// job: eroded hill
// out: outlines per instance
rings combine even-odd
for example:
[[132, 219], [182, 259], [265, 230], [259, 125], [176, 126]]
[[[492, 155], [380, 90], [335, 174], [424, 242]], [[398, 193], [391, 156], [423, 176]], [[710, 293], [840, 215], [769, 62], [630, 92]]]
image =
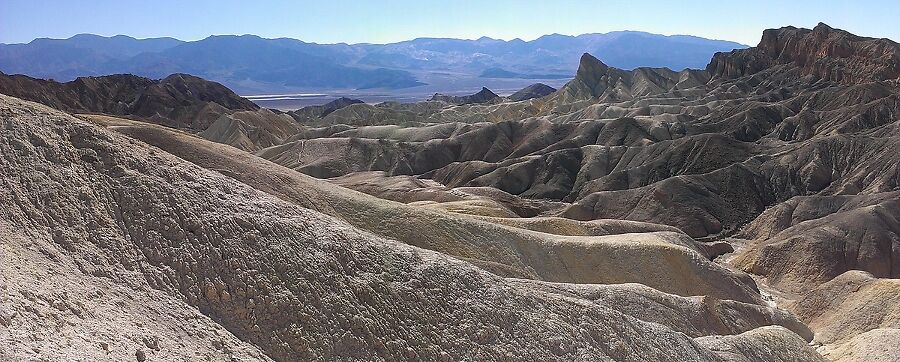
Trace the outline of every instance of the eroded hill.
[[[766, 31], [758, 47], [716, 54], [706, 70], [616, 69], [585, 53], [575, 78], [560, 89], [517, 102], [482, 93], [413, 104], [343, 102], [286, 113], [254, 108], [222, 91], [211, 98], [169, 91], [154, 104], [219, 105], [213, 113], [192, 112], [190, 122], [173, 123], [122, 107], [161, 83], [138, 79], [119, 93], [113, 77], [90, 90], [91, 104], [69, 94], [71, 87], [17, 82], [16, 95], [82, 115], [76, 117], [8, 97], [2, 98], [3, 140], [3, 228], [9, 275], [0, 323], [11, 344], [0, 352], [25, 359], [77, 350], [94, 357], [180, 359], [190, 350], [209, 358], [411, 360], [503, 359], [586, 360], [812, 360], [829, 359], [891, 361], [897, 351], [872, 346], [898, 343], [896, 279], [900, 277], [900, 160], [897, 155], [900, 86], [897, 42], [856, 36], [821, 24], [811, 30], [790, 27]], [[111, 287], [123, 301], [113, 315], [97, 312], [114, 307], [89, 297]], [[114, 320], [134, 321], [139, 328], [118, 335]], [[64, 333], [51, 337], [52, 329], [29, 320], [54, 320]], [[71, 294], [51, 292], [67, 282], [79, 285]], [[188, 328], [169, 321], [189, 315], [197, 321]], [[147, 309], [127, 301], [154, 299]], [[180, 314], [163, 314], [160, 301]]]

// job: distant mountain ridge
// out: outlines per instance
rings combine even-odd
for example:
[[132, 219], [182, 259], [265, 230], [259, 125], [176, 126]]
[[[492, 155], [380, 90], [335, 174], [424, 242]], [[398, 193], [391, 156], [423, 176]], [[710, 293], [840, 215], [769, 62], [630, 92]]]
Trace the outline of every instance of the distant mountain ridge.
[[596, 54], [604, 63], [623, 69], [642, 67], [667, 67], [674, 70], [688, 68], [703, 69], [713, 54], [747, 47], [737, 43], [682, 35], [668, 36], [633, 31], [572, 35], [550, 34], [528, 42], [518, 39], [507, 41], [484, 37], [474, 40], [439, 38], [421, 38], [390, 44], [317, 44], [289, 38], [267, 39], [252, 35], [223, 35], [187, 42], [171, 38], [137, 39], [121, 35], [110, 37], [82, 34], [66, 39], [37, 39], [26, 44], [0, 44], [0, 71], [62, 81], [72, 80], [77, 77], [125, 73], [156, 79], [174, 73], [188, 73], [221, 83], [233, 89], [399, 89], [420, 86], [430, 82], [434, 74], [452, 74], [459, 78], [536, 79], [558, 79], [571, 77], [577, 68], [577, 60], [582, 53]]
[[121, 35], [106, 37], [89, 34], [81, 34], [65, 39], [38, 38], [26, 44], [0, 44], [0, 70], [8, 74], [22, 74], [36, 77], [63, 80], [72, 80], [80, 76], [104, 75], [118, 73], [109, 71], [111, 65], [142, 53], [159, 52], [180, 45], [183, 41], [171, 38], [159, 38], [137, 39]]

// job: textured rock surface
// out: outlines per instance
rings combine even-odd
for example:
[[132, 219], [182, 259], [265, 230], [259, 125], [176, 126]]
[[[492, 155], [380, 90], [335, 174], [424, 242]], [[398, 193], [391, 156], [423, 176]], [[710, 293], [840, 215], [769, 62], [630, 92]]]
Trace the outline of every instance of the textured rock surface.
[[[86, 360], [134, 361], [139, 353], [149, 360], [229, 360], [270, 361], [263, 351], [251, 344], [241, 340], [211, 318], [185, 303], [180, 297], [153, 289], [145, 283], [121, 283], [86, 271], [85, 261], [71, 256], [50, 238], [23, 234], [21, 229], [3, 221], [0, 225], [0, 260], [0, 272], [3, 276], [0, 288], [0, 359], [11, 361], [52, 360]], [[131, 279], [138, 278], [133, 271]]]
[[[821, 25], [811, 30], [788, 28], [766, 31], [759, 47], [716, 55], [706, 70], [673, 71], [662, 68], [615, 69], [585, 54], [576, 78], [551, 95], [515, 102], [504, 100], [459, 105], [443, 101], [347, 105], [328, 113], [211, 109], [195, 114], [201, 127], [179, 131], [137, 120], [83, 115], [92, 125], [5, 97], [3, 168], [3, 216], [20, 262], [47, 271], [53, 255], [76, 267], [59, 269], [66, 279], [91, 286], [93, 277], [141, 297], [154, 293], [172, 300], [181, 316], [194, 314], [205, 334], [178, 332], [160, 340], [166, 345], [207, 346], [213, 334], [225, 344], [195, 348], [204, 356], [241, 356], [279, 359], [338, 358], [449, 359], [603, 359], [817, 360], [804, 339], [829, 358], [891, 360], [896, 340], [896, 280], [900, 257], [900, 155], [900, 84], [895, 73], [897, 44], [888, 40], [863, 38]], [[115, 339], [117, 357], [137, 352], [179, 358], [186, 352], [139, 347], [140, 333]], [[1, 318], [41, 305], [20, 292]], [[126, 308], [138, 320], [172, 320], [146, 309]], [[45, 331], [42, 327], [19, 323], [11, 331]], [[45, 273], [16, 279], [17, 286], [40, 280]], [[25, 253], [30, 239], [49, 252]], [[657, 354], [666, 343], [674, 343], [674, 355]], [[796, 317], [765, 302], [774, 301], [796, 313]], [[116, 97], [89, 100], [116, 104]], [[81, 347], [85, 340], [64, 334]], [[89, 325], [108, 323], [99, 315]]]
[[[714, 351], [722, 360], [732, 362], [773, 361], [796, 361], [800, 360], [819, 361], [825, 361], [822, 357], [806, 346], [805, 342], [789, 331], [780, 327], [764, 327], [732, 336], [711, 336], [699, 338], [698, 343]], [[769, 348], [765, 350], [760, 350], [754, 346], [765, 343]]]
[[[118, 131], [135, 137], [208, 169], [216, 170], [283, 199], [339, 217], [360, 228], [417, 246], [460, 257], [503, 275], [563, 282], [639, 282], [655, 286], [665, 291], [685, 295], [714, 295], [720, 298], [752, 302], [757, 300], [754, 283], [744, 275], [736, 274], [708, 261], [710, 250], [678, 232], [651, 234], [612, 235], [604, 237], [583, 237], [610, 233], [577, 233], [573, 236], [548, 234], [453, 216], [357, 194], [270, 163], [240, 151], [159, 127], [122, 120], [127, 126], [112, 126]], [[656, 228], [631, 229], [620, 226], [619, 233], [667, 229], [660, 225]], [[658, 261], [654, 263], [633, 262], [648, 258]]]
[[834, 29], [823, 23], [819, 23], [813, 30], [790, 27], [765, 30], [758, 46], [754, 48], [735, 50], [729, 53], [717, 53], [709, 65], [707, 69], [716, 76], [735, 77], [752, 74], [775, 65], [789, 64], [798, 66], [804, 75], [810, 75], [825, 80], [851, 84], [900, 78], [900, 51], [895, 43], [887, 39], [876, 39], [859, 37], [842, 30]]
[[281, 144], [300, 131], [300, 127], [296, 124], [290, 116], [283, 114], [278, 114], [266, 109], [255, 111], [241, 111], [230, 114], [224, 114], [220, 116], [198, 135], [212, 141], [227, 144], [240, 149], [253, 152], [263, 148]]
[[[417, 115], [418, 125], [407, 122], [387, 128], [368, 128], [363, 117], [346, 123], [354, 126], [326, 139], [319, 137], [260, 151], [260, 156], [308, 174], [335, 178], [335, 182], [381, 197], [450, 212], [477, 215], [489, 222], [533, 230], [570, 235], [591, 235], [588, 225], [553, 218], [560, 217], [583, 221], [616, 219], [674, 226], [691, 237], [713, 239], [733, 235], [750, 240], [732, 260], [734, 266], [765, 278], [766, 283], [790, 295], [789, 300], [811, 298], [815, 288], [849, 271], [862, 270], [878, 278], [898, 278], [900, 242], [898, 130], [900, 102], [897, 62], [900, 46], [891, 40], [859, 37], [822, 24], [811, 30], [790, 27], [766, 30], [758, 47], [717, 54], [705, 70], [672, 71], [667, 69], [640, 68], [630, 71], [612, 68], [587, 54], [582, 57], [576, 78], [550, 96], [518, 102], [450, 107]], [[548, 206], [534, 215], [512, 208], [506, 197], [472, 197], [462, 188], [494, 188], [521, 200], [530, 199]], [[844, 325], [848, 338], [868, 333], [869, 317], [850, 313]], [[890, 339], [891, 333], [872, 332], [853, 345], [870, 346], [868, 341]], [[824, 351], [831, 351], [848, 339], [824, 338]], [[871, 296], [858, 294], [847, 299], [861, 302]], [[707, 250], [707, 255], [717, 255], [729, 248]], [[815, 324], [813, 316], [802, 314], [802, 321]], [[861, 350], [845, 347], [847, 357]], [[389, 184], [405, 177], [411, 182]]]
[[822, 352], [828, 359], [847, 362], [889, 362], [896, 361], [896, 357], [900, 354], [900, 344], [896, 343], [900, 337], [900, 329], [875, 329], [855, 336], [851, 340], [836, 347], [827, 349]]
[[858, 335], [876, 329], [900, 329], [900, 301], [897, 297], [900, 292], [900, 280], [875, 278], [870, 274], [860, 271], [849, 271], [808, 292], [800, 299], [788, 306], [792, 310], [800, 317], [807, 321], [816, 334], [816, 341], [825, 344], [840, 343], [845, 342]]
[[757, 274], [767, 275], [771, 281], [786, 289], [800, 290], [808, 287], [810, 283], [823, 283], [849, 270], [863, 270], [883, 278], [900, 278], [900, 201], [894, 195], [886, 200], [869, 205], [845, 205], [846, 209], [828, 215], [798, 223], [751, 247], [735, 261], [736, 265]]
[[[46, 108], [0, 96], [0, 116], [5, 137], [0, 142], [4, 188], [1, 194], [4, 245], [4, 271], [14, 269], [15, 278], [4, 280], [2, 336], [6, 341], [23, 334], [49, 336], [56, 343], [65, 343], [51, 324], [29, 325], [23, 313], [43, 313], [39, 321], [60, 317], [74, 322], [60, 324], [75, 334], [90, 330], [110, 334], [104, 327], [119, 315], [137, 327], [133, 333], [118, 333], [108, 343], [91, 336], [97, 347], [77, 350], [87, 358], [141, 359], [174, 358], [195, 352], [216, 358], [295, 360], [304, 359], [510, 359], [720, 360], [721, 356], [684, 334], [702, 336], [719, 329], [691, 325], [692, 313], [677, 313], [668, 326], [643, 321], [656, 318], [617, 310], [613, 299], [669, 298], [685, 312], [697, 307], [696, 301], [661, 294], [655, 290], [609, 287], [611, 297], [588, 298], [565, 283], [548, 290], [538, 282], [497, 277], [463, 261], [379, 237], [340, 220], [297, 205], [172, 156], [163, 151]], [[739, 332], [777, 320], [803, 332], [789, 317], [761, 306], [727, 303], [725, 310], [740, 311], [742, 321], [725, 328]], [[54, 269], [81, 283], [61, 296], [32, 287], [35, 281], [52, 282], [40, 276], [54, 274]], [[40, 352], [43, 342], [25, 338], [0, 350], [8, 358], [52, 355], [57, 352]], [[814, 362], [815, 356], [751, 341], [740, 352], [747, 356], [800, 356]], [[105, 302], [85, 302], [80, 293], [98, 293], [134, 298], [112, 314], [101, 313]], [[195, 325], [166, 323], [167, 319], [196, 313]], [[722, 319], [708, 307], [702, 309], [709, 318]], [[784, 340], [803, 339], [787, 331]], [[73, 338], [79, 347], [88, 342]]]

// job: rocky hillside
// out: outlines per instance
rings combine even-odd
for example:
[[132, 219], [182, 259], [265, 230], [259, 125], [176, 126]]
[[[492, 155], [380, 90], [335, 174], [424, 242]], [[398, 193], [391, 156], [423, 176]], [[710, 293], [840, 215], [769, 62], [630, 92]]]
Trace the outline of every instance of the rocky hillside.
[[[125, 120], [105, 123], [112, 131], [50, 109], [4, 96], [0, 98], [3, 126], [2, 152], [3, 206], [0, 223], [4, 238], [3, 348], [0, 352], [5, 359], [53, 358], [76, 355], [90, 359], [139, 360], [200, 358], [254, 360], [341, 359], [534, 359], [610, 358], [622, 360], [726, 360], [735, 354], [807, 361], [821, 360], [796, 332], [809, 337], [809, 332], [789, 314], [758, 304], [750, 281], [708, 261], [690, 248], [670, 243], [678, 234], [656, 236], [655, 240], [620, 238], [547, 243], [554, 235], [486, 225], [482, 222], [442, 213], [434, 214], [475, 234], [505, 232], [518, 241], [508, 246], [482, 234], [488, 245], [477, 246], [467, 237], [443, 254], [384, 238], [353, 224], [378, 221], [356, 214], [364, 203], [399, 212], [411, 207], [359, 195], [260, 160], [240, 161], [254, 156], [174, 131]], [[719, 275], [743, 292], [721, 292], [747, 301], [680, 297], [635, 284], [603, 286], [545, 282], [540, 279], [506, 279], [475, 265], [503, 269], [486, 258], [463, 261], [449, 255], [493, 248], [529, 248], [536, 257], [540, 248], [561, 248], [558, 252], [582, 254], [589, 245], [591, 258], [574, 257], [567, 262], [603, 265], [607, 247], [634, 258], [669, 253], [692, 271], [659, 276], [694, 279]], [[439, 223], [426, 215], [394, 220], [412, 230], [427, 231], [414, 223]], [[258, 179], [278, 174], [249, 172], [253, 169], [281, 172], [278, 185]], [[648, 279], [652, 273], [622, 271], [621, 275]], [[308, 188], [289, 188], [285, 182], [306, 184]], [[221, 175], [240, 168], [237, 179]], [[704, 283], [686, 282], [682, 286], [696, 288]], [[172, 152], [194, 160], [194, 164], [174, 156]], [[292, 198], [294, 191], [314, 196]], [[227, 165], [216, 173], [212, 163]], [[716, 281], [705, 288], [729, 285]], [[141, 138], [164, 148], [146, 145]]]
[[78, 78], [70, 82], [62, 83], [19, 75], [5, 75], [0, 72], [0, 93], [38, 102], [70, 113], [101, 114], [133, 118], [181, 129], [199, 134], [206, 138], [252, 151], [282, 143], [300, 130], [290, 116], [263, 109], [218, 83], [185, 74], [173, 74], [158, 81], [131, 75], [116, 75]]
[[813, 30], [790, 27], [766, 30], [759, 45], [754, 48], [735, 50], [729, 53], [717, 53], [707, 68], [715, 76], [733, 78], [753, 74], [765, 69], [780, 65], [798, 68], [801, 74], [825, 80], [846, 84], [857, 84], [885, 80], [900, 80], [900, 50], [895, 42], [887, 39], [877, 39], [860, 37], [839, 29], [834, 29], [823, 23], [819, 23]]
[[706, 70], [618, 69], [584, 53], [575, 78], [552, 94], [516, 101], [486, 94], [410, 104], [337, 102], [287, 113], [244, 107], [205, 87], [167, 93], [182, 106], [216, 103], [223, 111], [197, 114], [177, 128], [152, 115], [76, 107], [109, 107], [159, 83], [126, 75], [84, 98], [73, 97], [68, 84], [48, 88], [19, 86], [20, 95], [76, 115], [10, 97], [0, 97], [0, 160], [3, 250], [6, 298], [0, 301], [0, 357], [11, 359], [61, 358], [75, 353], [87, 359], [428, 360], [503, 360], [892, 361], [898, 353], [897, 285], [900, 242], [900, 88], [894, 60], [900, 45], [888, 40], [859, 37], [823, 24], [811, 30], [790, 27], [766, 31], [759, 47], [714, 55]]
[[[548, 97], [519, 102], [449, 107], [419, 115], [396, 126], [366, 122], [366, 118], [346, 119], [347, 129], [331, 126], [300, 136], [288, 143], [260, 151], [260, 156], [316, 177], [339, 177], [335, 182], [384, 198], [415, 191], [417, 199], [406, 196], [398, 200], [456, 212], [489, 216], [558, 216], [576, 220], [621, 219], [674, 226], [693, 237], [708, 240], [746, 238], [733, 261], [735, 267], [760, 276], [778, 289], [800, 295], [849, 271], [865, 271], [877, 278], [900, 278], [897, 251], [900, 246], [900, 212], [896, 204], [900, 173], [897, 156], [900, 89], [894, 60], [900, 46], [890, 40], [859, 37], [823, 24], [812, 30], [791, 27], [766, 31], [759, 47], [714, 55], [707, 70], [672, 71], [664, 68], [640, 68], [629, 71], [612, 68], [592, 56], [584, 54], [576, 78]], [[526, 212], [501, 200], [507, 196], [446, 197], [435, 191], [487, 188], [545, 205]], [[398, 183], [406, 174], [438, 182], [434, 185]], [[836, 345], [850, 340], [826, 338], [827, 350], [844, 351]], [[899, 327], [894, 321], [874, 327], [859, 327], [859, 332]], [[385, 173], [368, 175], [365, 183], [353, 174], [376, 170]], [[850, 321], [869, 318], [861, 314], [842, 317]], [[891, 332], [871, 332], [883, 339]], [[870, 343], [856, 340], [855, 347]]]
[[162, 124], [182, 128], [206, 128], [203, 119], [210, 119], [209, 114], [224, 113], [244, 110], [255, 111], [260, 108], [250, 101], [239, 96], [220, 84], [185, 74], [173, 74], [158, 81], [127, 74], [95, 77], [78, 78], [72, 82], [61, 83], [18, 75], [11, 76], [0, 74], [0, 93], [39, 102], [64, 111], [75, 113], [95, 113], [146, 118]]

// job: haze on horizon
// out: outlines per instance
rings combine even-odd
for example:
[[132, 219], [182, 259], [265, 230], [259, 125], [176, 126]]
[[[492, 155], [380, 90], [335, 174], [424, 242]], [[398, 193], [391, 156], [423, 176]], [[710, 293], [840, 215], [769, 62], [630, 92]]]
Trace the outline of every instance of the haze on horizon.
[[476, 39], [483, 36], [507, 40], [518, 38], [528, 41], [550, 33], [570, 35], [626, 30], [642, 31], [666, 35], [683, 34], [755, 45], [763, 29], [790, 25], [811, 28], [821, 21], [859, 35], [900, 39], [900, 27], [893, 26], [896, 14], [900, 13], [900, 3], [884, 0], [867, 2], [866, 6], [840, 1], [758, 1], [753, 4], [703, 1], [644, 1], [640, 2], [569, 0], [551, 2], [502, 0], [486, 3], [470, 0], [458, 0], [451, 4], [403, 0], [380, 3], [365, 1], [259, 1], [250, 6], [246, 2], [201, 0], [195, 1], [164, 0], [151, 2], [99, 0], [89, 4], [56, 0], [45, 1], [5, 0], [0, 5], [0, 43], [26, 43], [36, 38], [64, 38], [83, 33], [111, 36], [121, 34], [137, 38], [170, 37], [188, 41], [203, 39], [211, 35], [252, 34], [267, 38], [285, 37], [320, 43], [390, 43], [421, 37]]

